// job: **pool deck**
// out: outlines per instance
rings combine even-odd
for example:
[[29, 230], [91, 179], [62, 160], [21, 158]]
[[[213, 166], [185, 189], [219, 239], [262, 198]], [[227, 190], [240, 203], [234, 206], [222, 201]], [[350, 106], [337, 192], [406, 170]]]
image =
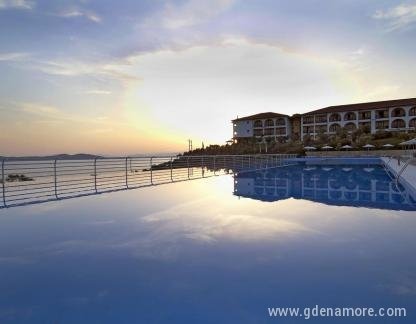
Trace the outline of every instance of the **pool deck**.
[[[405, 185], [414, 196], [416, 196], [416, 165], [409, 164], [403, 172], [401, 173], [399, 181]], [[403, 161], [399, 164], [399, 160], [396, 158], [381, 157], [381, 159], [386, 168], [396, 177], [400, 171], [405, 165]]]

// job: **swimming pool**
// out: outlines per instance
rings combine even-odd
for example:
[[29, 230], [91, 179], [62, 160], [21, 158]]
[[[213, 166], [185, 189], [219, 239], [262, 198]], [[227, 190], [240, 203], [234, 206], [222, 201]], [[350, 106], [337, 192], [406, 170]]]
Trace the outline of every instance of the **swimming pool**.
[[222, 176], [145, 188], [0, 210], [0, 323], [266, 323], [270, 322], [301, 323], [306, 319], [291, 317], [270, 319], [267, 307], [406, 307], [407, 318], [312, 318], [306, 322], [411, 323], [415, 321], [416, 298], [415, 215], [414, 199], [402, 187], [396, 187], [380, 165], [335, 165], [300, 165]]

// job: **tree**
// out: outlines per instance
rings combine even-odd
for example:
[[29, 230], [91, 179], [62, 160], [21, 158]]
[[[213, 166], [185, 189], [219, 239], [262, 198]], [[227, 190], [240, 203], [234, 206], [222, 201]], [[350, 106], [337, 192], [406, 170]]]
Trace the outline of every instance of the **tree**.
[[318, 140], [321, 143], [327, 143], [328, 141], [328, 136], [325, 132], [325, 130], [320, 128], [318, 131], [318, 136], [317, 134]]

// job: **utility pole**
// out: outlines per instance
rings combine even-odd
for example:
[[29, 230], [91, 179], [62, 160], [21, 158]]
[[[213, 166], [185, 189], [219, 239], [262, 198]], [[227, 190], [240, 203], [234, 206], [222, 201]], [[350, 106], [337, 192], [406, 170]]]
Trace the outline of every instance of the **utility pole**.
[[193, 148], [192, 147], [192, 140], [190, 139], [188, 139], [188, 151], [191, 152]]

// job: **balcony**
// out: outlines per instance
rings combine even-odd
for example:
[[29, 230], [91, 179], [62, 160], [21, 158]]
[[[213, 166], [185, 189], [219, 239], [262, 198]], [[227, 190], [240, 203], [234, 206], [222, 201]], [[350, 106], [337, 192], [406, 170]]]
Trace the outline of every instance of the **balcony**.
[[285, 126], [286, 124], [286, 122], [284, 118], [278, 118], [276, 121], [276, 126]]
[[335, 113], [331, 114], [329, 118], [329, 122], [337, 122], [341, 121], [341, 115], [338, 113]]
[[350, 112], [344, 115], [344, 121], [349, 121], [356, 120], [357, 117], [355, 113], [351, 112]]
[[359, 113], [359, 119], [362, 120], [370, 120], [371, 118], [371, 112], [369, 111], [365, 111], [367, 112], [363, 112]]
[[329, 132], [331, 133], [335, 133], [339, 131], [341, 128], [342, 127], [338, 124], [332, 124], [329, 128]]
[[387, 129], [389, 128], [389, 124], [388, 121], [378, 121], [380, 122], [376, 122], [376, 129], [379, 130], [383, 129]]
[[315, 123], [327, 123], [327, 116], [325, 115], [319, 115], [315, 117]]
[[402, 129], [406, 128], [406, 124], [404, 120], [402, 119], [397, 119], [392, 122], [391, 127], [393, 129]]
[[253, 127], [256, 128], [262, 128], [263, 126], [263, 122], [260, 120], [256, 120], [254, 123]]
[[275, 125], [273, 120], [271, 119], [267, 119], [265, 122], [265, 127], [274, 127]]
[[276, 128], [275, 131], [276, 135], [286, 135], [286, 128], [282, 128], [282, 127], [280, 128]]
[[314, 122], [314, 117], [312, 116], [306, 116], [307, 117], [304, 117], [302, 122], [304, 123], [302, 124], [313, 124]]
[[382, 110], [384, 111], [376, 111], [376, 119], [384, 119], [389, 117], [388, 112], [387, 110]]
[[391, 117], [404, 117], [406, 114], [405, 110], [402, 108], [395, 108], [391, 113]]
[[263, 130], [261, 129], [254, 129], [253, 134], [255, 136], [262, 136], [263, 134]]
[[267, 136], [274, 135], [274, 129], [272, 128], [268, 128], [264, 130], [264, 135]]

